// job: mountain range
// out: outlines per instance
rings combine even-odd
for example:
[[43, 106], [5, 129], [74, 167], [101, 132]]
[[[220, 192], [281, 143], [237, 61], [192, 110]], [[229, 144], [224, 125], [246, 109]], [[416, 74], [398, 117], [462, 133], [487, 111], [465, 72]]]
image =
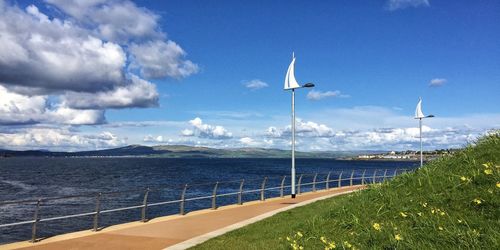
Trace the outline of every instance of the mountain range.
[[[153, 157], [176, 158], [290, 158], [291, 154], [290, 150], [273, 149], [263, 148], [246, 148], [220, 149], [204, 147], [196, 147], [181, 145], [162, 145], [156, 146], [131, 145], [123, 147], [108, 149], [87, 151], [71, 152], [56, 152], [44, 150], [31, 150], [21, 151], [0, 149], [0, 157]], [[316, 151], [314, 152], [296, 152], [296, 158], [341, 158], [350, 157], [362, 154], [371, 153], [378, 153], [383, 151]]]

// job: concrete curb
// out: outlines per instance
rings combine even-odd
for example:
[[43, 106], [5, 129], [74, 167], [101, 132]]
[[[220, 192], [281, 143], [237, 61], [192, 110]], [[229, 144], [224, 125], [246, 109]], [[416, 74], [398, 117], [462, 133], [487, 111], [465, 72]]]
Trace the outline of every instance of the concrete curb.
[[362, 188], [342, 192], [320, 197], [289, 206], [265, 213], [247, 220], [236, 223], [231, 225], [196, 237], [168, 247], [163, 250], [178, 250], [185, 249], [189, 248], [226, 233], [240, 228], [272, 216], [278, 213], [289, 210], [294, 208], [299, 207], [310, 204], [317, 201], [337, 196], [354, 192], [364, 188], [360, 187]]

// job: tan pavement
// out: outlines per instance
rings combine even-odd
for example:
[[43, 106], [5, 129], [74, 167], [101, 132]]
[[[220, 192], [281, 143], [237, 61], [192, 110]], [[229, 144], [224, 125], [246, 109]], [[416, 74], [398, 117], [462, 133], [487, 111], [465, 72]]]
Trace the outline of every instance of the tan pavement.
[[0, 245], [0, 249], [34, 249], [41, 250], [46, 249], [55, 250], [62, 249], [66, 250], [75, 249], [163, 249], [169, 247], [169, 249], [183, 249], [194, 245], [216, 236], [273, 215], [275, 213], [313, 202], [320, 199], [326, 198], [364, 188], [363, 186], [353, 186], [300, 194], [295, 200], [289, 197], [281, 198], [274, 198], [263, 201], [248, 202], [242, 205], [232, 205], [221, 207], [216, 210], [202, 210], [189, 213], [183, 216], [177, 215], [155, 218], [146, 223], [134, 222], [107, 227], [97, 233], [89, 230], [61, 235], [48, 238], [36, 243], [22, 242], [4, 245]]

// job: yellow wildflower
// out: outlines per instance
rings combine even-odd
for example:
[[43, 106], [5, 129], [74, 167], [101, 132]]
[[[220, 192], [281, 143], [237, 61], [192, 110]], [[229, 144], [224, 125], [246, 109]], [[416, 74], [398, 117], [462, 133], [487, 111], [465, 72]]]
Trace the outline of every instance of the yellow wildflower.
[[472, 201], [477, 205], [480, 205], [482, 202], [482, 200], [478, 198], [476, 198]]
[[485, 169], [484, 172], [486, 175], [492, 175], [493, 173], [494, 172], [490, 169]]
[[297, 236], [302, 237], [303, 237], [303, 235], [300, 231], [296, 233]]
[[379, 223], [375, 223], [372, 225], [375, 230], [380, 231], [381, 231], [381, 225]]
[[431, 209], [431, 213], [434, 214], [435, 213], [435, 209]]
[[500, 182], [497, 182], [496, 185], [497, 188], [500, 188]]
[[328, 246], [330, 250], [331, 249], [335, 249], [336, 247], [336, 245], [334, 241], [333, 241], [331, 242], [330, 242]]
[[440, 226], [437, 228], [441, 231], [445, 230], [444, 229], [444, 228]]
[[458, 218], [458, 223], [460, 223], [460, 225], [463, 221], [459, 219]]
[[327, 244], [327, 241], [325, 237], [323, 236], [321, 236], [320, 239], [324, 244]]
[[445, 212], [441, 211], [440, 214], [442, 216], [446, 215], [445, 214]]
[[288, 235], [286, 238], [287, 241], [291, 241], [291, 239]]
[[408, 215], [406, 213], [402, 212], [400, 212], [400, 215], [404, 218], [406, 218]]
[[402, 238], [400, 234], [396, 234], [394, 237], [396, 241], [398, 241], [402, 240]]
[[347, 241], [345, 241], [344, 240], [343, 245], [348, 248], [352, 248], [352, 244], [351, 244]]
[[463, 181], [467, 181], [467, 178], [465, 176], [461, 176], [460, 179]]
[[417, 216], [422, 216], [422, 213], [420, 212], [416, 213], [419, 215]]
[[487, 169], [491, 167], [490, 163], [483, 163], [485, 164], [481, 164], [486, 168], [487, 168]]
[[427, 203], [423, 203], [422, 205], [425, 209], [427, 207]]

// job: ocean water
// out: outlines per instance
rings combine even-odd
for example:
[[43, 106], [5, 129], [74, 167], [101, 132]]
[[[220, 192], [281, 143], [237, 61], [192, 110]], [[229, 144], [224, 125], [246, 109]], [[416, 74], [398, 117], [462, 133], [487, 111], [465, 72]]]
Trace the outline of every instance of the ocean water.
[[[217, 194], [234, 192], [238, 191], [241, 179], [245, 179], [244, 190], [255, 190], [261, 187], [264, 177], [268, 177], [266, 187], [280, 186], [283, 175], [290, 175], [290, 159], [210, 159], [206, 158], [194, 159], [130, 158], [0, 158], [0, 203], [15, 200], [30, 200], [42, 198], [77, 196], [62, 199], [42, 200], [39, 212], [40, 219], [95, 211], [97, 195], [101, 191], [100, 210], [105, 210], [128, 206], [142, 205], [146, 188], [152, 189], [148, 195], [148, 203], [152, 203], [179, 199], [184, 185], [188, 184], [186, 198], [212, 195], [215, 182], [219, 181]], [[354, 169], [354, 177], [360, 177], [364, 170], [367, 178], [377, 171], [378, 175], [383, 175], [385, 169], [388, 169], [387, 175], [392, 175], [396, 169], [410, 169], [418, 166], [413, 162], [377, 161], [347, 161], [328, 159], [296, 159], [297, 176], [304, 174], [302, 183], [310, 183], [317, 172], [317, 182], [325, 180], [327, 173], [331, 171], [331, 179], [336, 180], [342, 171], [344, 178], [349, 177]], [[37, 225], [37, 236], [43, 238], [63, 233], [89, 229], [93, 228], [93, 215], [82, 217], [42, 222]], [[12, 223], [32, 220], [36, 209], [36, 201], [19, 204], [0, 205], [0, 224]], [[99, 220], [99, 227], [141, 220], [141, 208], [129, 210], [102, 214]], [[31, 239], [31, 224], [0, 228], [0, 244]], [[179, 203], [147, 207], [147, 217], [151, 218], [179, 213]], [[211, 198], [185, 202], [186, 212], [211, 207]], [[217, 197], [217, 206], [237, 203], [237, 195]], [[256, 200], [261, 196], [259, 192], [243, 194], [243, 201]], [[279, 197], [279, 189], [266, 191], [266, 197]], [[302, 191], [309, 191], [313, 187], [310, 185], [302, 187]], [[285, 185], [290, 185], [290, 178], [285, 178]], [[290, 194], [290, 188], [286, 188], [284, 194]], [[318, 184], [317, 189], [324, 188], [324, 184]], [[350, 181], [344, 181], [341, 185], [348, 185]], [[329, 186], [337, 185], [336, 181]]]

